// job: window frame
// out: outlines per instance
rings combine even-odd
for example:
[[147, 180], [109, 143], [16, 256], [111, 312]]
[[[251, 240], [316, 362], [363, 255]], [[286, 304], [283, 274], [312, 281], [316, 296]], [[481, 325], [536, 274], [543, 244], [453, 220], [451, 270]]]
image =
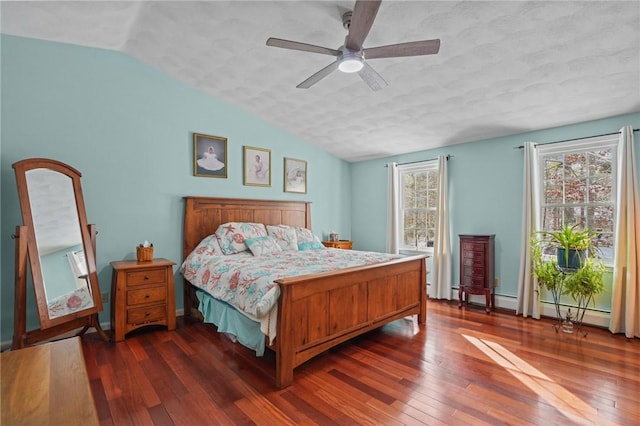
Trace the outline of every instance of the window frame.
[[[399, 197], [398, 216], [399, 214], [399, 249], [401, 253], [422, 253], [433, 254], [435, 248], [429, 247], [422, 249], [405, 245], [404, 241], [405, 224], [404, 217], [405, 213], [404, 196], [404, 175], [408, 173], [435, 172], [437, 176], [439, 169], [439, 164], [437, 159], [430, 160], [407, 164], [398, 165]], [[436, 213], [436, 223], [437, 223], [438, 209], [437, 204], [433, 209]], [[437, 225], [434, 228], [434, 242], [437, 235]], [[431, 209], [429, 205], [425, 210]]]
[[[538, 209], [541, 229], [544, 227], [543, 222], [545, 209], [551, 207], [560, 207], [572, 205], [571, 203], [545, 203], [545, 157], [557, 155], [577, 154], [599, 150], [608, 149], [612, 149], [611, 170], [612, 183], [611, 181], [612, 203], [602, 203], [586, 201], [582, 203], [575, 203], [574, 205], [587, 207], [606, 204], [610, 204], [613, 208], [612, 231], [611, 230], [613, 246], [615, 247], [615, 240], [616, 218], [619, 203], [617, 191], [618, 185], [617, 161], [618, 151], [618, 134], [612, 135], [598, 136], [548, 144], [541, 144], [536, 147], [536, 151], [538, 166], [537, 165]], [[603, 261], [607, 267], [612, 267], [615, 261], [613, 253], [611, 258], [604, 258]], [[584, 192], [589, 193], [588, 187]]]

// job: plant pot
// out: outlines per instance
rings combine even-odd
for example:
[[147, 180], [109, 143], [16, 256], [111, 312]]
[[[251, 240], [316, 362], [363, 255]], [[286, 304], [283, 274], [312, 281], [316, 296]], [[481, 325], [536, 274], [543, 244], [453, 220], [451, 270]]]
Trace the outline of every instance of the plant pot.
[[559, 268], [568, 269], [578, 269], [582, 267], [586, 252], [583, 250], [579, 250], [569, 249], [568, 258], [567, 257], [564, 248], [557, 248], [557, 263]]

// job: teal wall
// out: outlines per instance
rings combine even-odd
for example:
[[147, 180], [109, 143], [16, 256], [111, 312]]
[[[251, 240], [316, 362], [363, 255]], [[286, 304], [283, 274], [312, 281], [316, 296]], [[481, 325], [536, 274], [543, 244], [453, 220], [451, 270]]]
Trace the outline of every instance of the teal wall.
[[[313, 202], [312, 217], [314, 232], [324, 238], [333, 229], [343, 238], [352, 238], [356, 249], [385, 251], [387, 161], [406, 162], [432, 158], [442, 153], [455, 156], [448, 162], [454, 287], [458, 281], [457, 235], [461, 233], [496, 233], [496, 275], [502, 280], [497, 293], [516, 297], [519, 260], [523, 153], [515, 148], [527, 141], [545, 142], [614, 132], [626, 124], [640, 127], [640, 113], [578, 124], [353, 164], [346, 163], [289, 134], [170, 77], [122, 53], [2, 35], [0, 40], [2, 93], [0, 154], [1, 223], [0, 236], [0, 341], [11, 340], [13, 320], [14, 247], [11, 237], [21, 220], [11, 163], [28, 157], [48, 157], [68, 163], [83, 173], [82, 182], [89, 221], [99, 227], [97, 265], [102, 293], [109, 291], [111, 274], [109, 261], [135, 257], [134, 246], [145, 239], [154, 242], [156, 256], [181, 262], [183, 195], [306, 200]], [[194, 177], [192, 167], [192, 132], [228, 137], [228, 179]], [[243, 144], [272, 150], [272, 184], [270, 188], [242, 186], [242, 148]], [[308, 195], [283, 193], [283, 160], [285, 156], [309, 161]], [[31, 290], [28, 295], [30, 327], [37, 326]], [[177, 307], [182, 305], [182, 281], [176, 272]], [[636, 159], [640, 168], [640, 135], [636, 134]], [[107, 303], [100, 319], [108, 322], [110, 307]]]
[[[590, 122], [456, 145], [443, 148], [352, 164], [352, 235], [355, 249], [385, 251], [387, 163], [393, 161], [400, 163], [434, 158], [440, 155], [454, 155], [448, 162], [449, 182], [451, 239], [453, 267], [453, 287], [458, 288], [459, 277], [458, 234], [496, 234], [496, 277], [501, 278], [496, 294], [517, 297], [517, 285], [520, 256], [523, 171], [523, 151], [515, 148], [529, 141], [542, 143], [597, 135], [615, 132], [627, 124], [640, 129], [640, 112]], [[640, 170], [640, 133], [636, 132], [634, 145], [638, 170]], [[376, 192], [370, 188], [380, 188]]]
[[[183, 202], [181, 197], [189, 195], [312, 201], [313, 231], [323, 238], [333, 229], [346, 238], [350, 237], [350, 165], [299, 139], [173, 78], [122, 53], [2, 35], [1, 42], [2, 109], [1, 114], [1, 275], [1, 342], [11, 340], [13, 321], [14, 249], [11, 237], [21, 220], [12, 163], [25, 158], [46, 157], [64, 162], [81, 171], [88, 220], [98, 228], [97, 263], [101, 292], [109, 292], [111, 273], [109, 261], [135, 257], [135, 245], [145, 240], [154, 242], [156, 256], [181, 262]], [[228, 179], [193, 177], [193, 132], [228, 137]], [[243, 186], [242, 149], [244, 145], [270, 149], [272, 157], [272, 187]], [[283, 193], [283, 160], [285, 156], [308, 161], [308, 194]], [[182, 307], [182, 281], [176, 272], [176, 303]], [[32, 295], [30, 291], [29, 327], [37, 326]], [[109, 322], [110, 305], [106, 305], [99, 320]], [[347, 206], [339, 211], [335, 205]]]

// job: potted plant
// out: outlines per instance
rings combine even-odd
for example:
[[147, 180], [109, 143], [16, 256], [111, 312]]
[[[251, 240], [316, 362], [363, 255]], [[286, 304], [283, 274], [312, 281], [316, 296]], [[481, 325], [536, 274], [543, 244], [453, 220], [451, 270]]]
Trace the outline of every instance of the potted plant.
[[533, 270], [539, 286], [544, 288], [551, 293], [556, 311], [556, 318], [561, 320], [562, 316], [560, 309], [560, 297], [563, 293], [563, 273], [557, 264], [557, 260], [544, 261], [542, 254], [542, 249], [540, 241], [534, 237], [531, 241], [533, 264]]
[[597, 248], [593, 243], [593, 239], [597, 236], [597, 232], [592, 230], [577, 230], [578, 224], [572, 226], [566, 225], [559, 231], [552, 232], [546, 231], [540, 231], [537, 233], [543, 236], [541, 243], [545, 243], [556, 247], [558, 266], [562, 268], [578, 269], [588, 256], [594, 256], [597, 252]]
[[[533, 271], [538, 281], [538, 285], [551, 293], [556, 313], [556, 322], [554, 326], [557, 332], [562, 325], [563, 331], [572, 332], [572, 319], [580, 328], [587, 308], [593, 301], [595, 296], [604, 290], [604, 277], [605, 267], [603, 263], [595, 257], [598, 248], [593, 245], [594, 231], [577, 231], [572, 227], [565, 226], [562, 231], [554, 233], [544, 231], [536, 233], [548, 237], [541, 240], [534, 236], [531, 241], [533, 262]], [[555, 258], [545, 259], [543, 255], [543, 248], [551, 242], [566, 250], [562, 255]], [[572, 297], [575, 303], [576, 315], [571, 315], [571, 307], [564, 316], [561, 311], [560, 297], [567, 294]], [[580, 261], [575, 267], [566, 267], [562, 265], [571, 265], [568, 250], [576, 250], [582, 253], [577, 256]]]
[[594, 258], [587, 258], [579, 269], [565, 276], [563, 286], [563, 293], [571, 296], [577, 304], [576, 309], [577, 310], [575, 319], [578, 324], [582, 324], [585, 313], [589, 305], [593, 300], [594, 296], [600, 293], [604, 290], [604, 279], [605, 267], [602, 262]]

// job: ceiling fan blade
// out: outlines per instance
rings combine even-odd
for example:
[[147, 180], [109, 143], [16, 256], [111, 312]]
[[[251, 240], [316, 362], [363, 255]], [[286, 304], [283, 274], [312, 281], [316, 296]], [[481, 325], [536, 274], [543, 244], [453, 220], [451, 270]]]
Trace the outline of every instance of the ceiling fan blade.
[[317, 72], [298, 85], [297, 88], [301, 88], [306, 89], [317, 83], [324, 78], [334, 71], [338, 68], [338, 62], [336, 61], [326, 67]]
[[435, 39], [433, 40], [427, 40], [403, 43], [364, 49], [364, 56], [366, 60], [380, 58], [404, 57], [409, 56], [417, 56], [434, 54], [438, 53], [440, 46], [440, 39]]
[[361, 50], [365, 39], [367, 36], [374, 21], [381, 3], [381, 0], [357, 0], [354, 7], [348, 34], [345, 45], [349, 49], [353, 51], [357, 51]]
[[366, 82], [369, 87], [374, 91], [378, 91], [387, 86], [387, 82], [369, 65], [365, 61], [363, 68], [358, 73], [362, 80]]
[[308, 52], [324, 54], [336, 57], [340, 52], [337, 50], [324, 47], [293, 41], [286, 40], [275, 38], [269, 38], [266, 43], [267, 46], [270, 46], [288, 49]]

